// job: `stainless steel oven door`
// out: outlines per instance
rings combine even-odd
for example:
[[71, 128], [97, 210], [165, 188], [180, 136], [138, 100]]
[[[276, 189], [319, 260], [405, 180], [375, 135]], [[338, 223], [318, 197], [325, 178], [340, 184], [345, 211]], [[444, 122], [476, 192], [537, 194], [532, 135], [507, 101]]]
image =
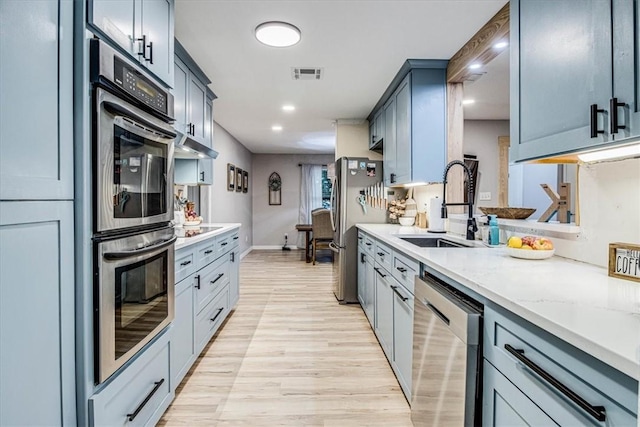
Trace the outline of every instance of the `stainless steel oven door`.
[[95, 207], [96, 233], [101, 233], [158, 223], [169, 222], [173, 217], [173, 165], [175, 133], [171, 125], [135, 107], [123, 100], [98, 87], [96, 91], [96, 111], [97, 117], [95, 155]]
[[174, 319], [174, 243], [176, 239], [173, 228], [169, 227], [161, 230], [105, 241], [98, 243], [99, 276], [96, 302], [98, 331], [96, 354], [98, 358], [96, 373], [96, 382], [101, 383], [125, 363]]

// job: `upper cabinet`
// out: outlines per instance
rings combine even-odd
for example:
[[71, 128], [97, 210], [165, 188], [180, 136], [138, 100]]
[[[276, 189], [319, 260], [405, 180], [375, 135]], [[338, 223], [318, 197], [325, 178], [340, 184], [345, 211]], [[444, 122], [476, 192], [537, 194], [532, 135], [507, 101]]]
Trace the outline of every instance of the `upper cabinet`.
[[145, 67], [159, 78], [169, 87], [173, 87], [174, 81], [173, 71], [174, 41], [174, 0], [90, 0], [89, 5], [88, 18], [90, 24], [104, 36], [117, 44]]
[[384, 121], [383, 128], [379, 130], [383, 135], [384, 181], [386, 186], [395, 186], [418, 182], [441, 182], [443, 171], [446, 165], [446, 74], [447, 60], [408, 60], [398, 73], [370, 116], [381, 117]]
[[0, 39], [0, 173], [0, 200], [33, 200], [74, 199], [73, 172], [73, 2], [8, 1], [1, 4], [0, 13], [0, 25], [2, 32]]
[[384, 113], [384, 109], [380, 108], [378, 111], [370, 122], [370, 132], [369, 149], [378, 152], [382, 151], [382, 147], [383, 141], [385, 137], [386, 131], [386, 118]]
[[511, 2], [511, 161], [522, 161], [574, 152], [627, 139], [640, 135], [640, 120], [638, 110], [638, 30], [639, 13], [634, 0], [586, 0], [579, 2], [568, 0], [546, 2], [543, 8], [536, 0], [517, 0]]

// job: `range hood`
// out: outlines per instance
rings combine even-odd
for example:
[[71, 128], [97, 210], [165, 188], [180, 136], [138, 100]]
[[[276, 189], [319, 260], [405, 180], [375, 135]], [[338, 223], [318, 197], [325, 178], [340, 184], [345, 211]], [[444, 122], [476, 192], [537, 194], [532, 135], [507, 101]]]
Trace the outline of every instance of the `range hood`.
[[177, 136], [175, 140], [175, 146], [174, 157], [180, 159], [196, 159], [207, 158], [216, 159], [218, 155], [218, 152], [208, 147], [198, 140], [199, 138], [193, 136], [182, 132], [176, 129]]

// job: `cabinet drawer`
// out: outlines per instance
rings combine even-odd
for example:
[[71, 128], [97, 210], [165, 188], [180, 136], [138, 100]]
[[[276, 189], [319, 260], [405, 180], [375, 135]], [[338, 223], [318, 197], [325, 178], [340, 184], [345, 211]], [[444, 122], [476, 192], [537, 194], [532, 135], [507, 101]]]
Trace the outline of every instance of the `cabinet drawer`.
[[[517, 387], [560, 425], [599, 425], [596, 419], [559, 391], [541, 374], [536, 372], [528, 363], [533, 363], [547, 374], [593, 406], [604, 406], [608, 425], [631, 425], [636, 424], [638, 395], [638, 385], [636, 381], [541, 329], [511, 314], [495, 308], [485, 306], [485, 357]], [[519, 361], [518, 355], [524, 359]]]
[[198, 245], [197, 254], [197, 261], [198, 269], [201, 269], [209, 264], [217, 258], [216, 246], [217, 238], [212, 238], [202, 242]]
[[393, 252], [393, 264], [390, 270], [392, 274], [409, 292], [414, 293], [414, 280], [416, 275], [419, 275], [419, 263], [399, 252]]
[[195, 279], [196, 296], [195, 301], [196, 307], [195, 312], [198, 313], [203, 309], [216, 294], [220, 288], [229, 282], [229, 264], [228, 259], [224, 258], [217, 260], [199, 272]]
[[232, 244], [231, 246], [232, 239], [230, 235], [228, 234], [224, 234], [226, 235], [218, 236], [216, 243], [216, 250], [217, 256], [215, 257], [218, 257], [224, 254], [230, 250], [231, 250]]
[[240, 237], [239, 235], [239, 231], [233, 231], [235, 232], [231, 232], [230, 237], [229, 239], [231, 248], [234, 248], [239, 246], [239, 241]]
[[360, 230], [358, 230], [357, 238], [358, 240], [358, 246], [364, 250], [365, 246], [365, 240], [366, 234]]
[[90, 415], [93, 419], [93, 426], [104, 426], [129, 425], [133, 426], [152, 425], [156, 423], [170, 403], [172, 396], [170, 384], [169, 359], [169, 334], [165, 334], [145, 350], [139, 357], [102, 390], [92, 396], [89, 400]]
[[206, 345], [222, 323], [229, 311], [229, 288], [226, 284], [221, 291], [216, 296], [202, 311], [196, 318], [196, 354], [199, 354]]
[[366, 235], [364, 237], [364, 248], [366, 253], [373, 257], [374, 255], [376, 244], [375, 240], [370, 237]]
[[392, 250], [388, 247], [380, 242], [376, 242], [375, 253], [375, 259], [378, 264], [383, 267], [388, 271], [391, 271], [392, 263]]
[[175, 282], [176, 284], [190, 275], [197, 270], [196, 257], [193, 248], [186, 248], [176, 252], [175, 257]]

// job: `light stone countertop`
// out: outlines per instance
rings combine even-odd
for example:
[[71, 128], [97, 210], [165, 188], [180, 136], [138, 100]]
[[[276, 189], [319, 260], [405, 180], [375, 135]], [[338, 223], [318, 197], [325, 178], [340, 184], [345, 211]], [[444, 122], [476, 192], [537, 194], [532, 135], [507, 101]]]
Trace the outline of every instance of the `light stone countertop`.
[[175, 227], [176, 235], [180, 236], [183, 231], [194, 230], [200, 227], [220, 227], [218, 229], [202, 233], [195, 236], [186, 238], [184, 237], [178, 237], [175, 244], [175, 250], [178, 250], [200, 242], [235, 229], [239, 229], [242, 223], [203, 223], [196, 227]]
[[[402, 227], [391, 224], [356, 224], [359, 229], [447, 276], [471, 290], [547, 331], [635, 379], [640, 381], [640, 283], [609, 277], [606, 269], [556, 256], [545, 260], [526, 260], [509, 257], [505, 252], [504, 247], [490, 248], [479, 242], [472, 242], [479, 247], [468, 249], [442, 248], [421, 248], [398, 238], [419, 235], [437, 237], [445, 236], [414, 227]], [[458, 236], [446, 235], [447, 240], [465, 241]]]

